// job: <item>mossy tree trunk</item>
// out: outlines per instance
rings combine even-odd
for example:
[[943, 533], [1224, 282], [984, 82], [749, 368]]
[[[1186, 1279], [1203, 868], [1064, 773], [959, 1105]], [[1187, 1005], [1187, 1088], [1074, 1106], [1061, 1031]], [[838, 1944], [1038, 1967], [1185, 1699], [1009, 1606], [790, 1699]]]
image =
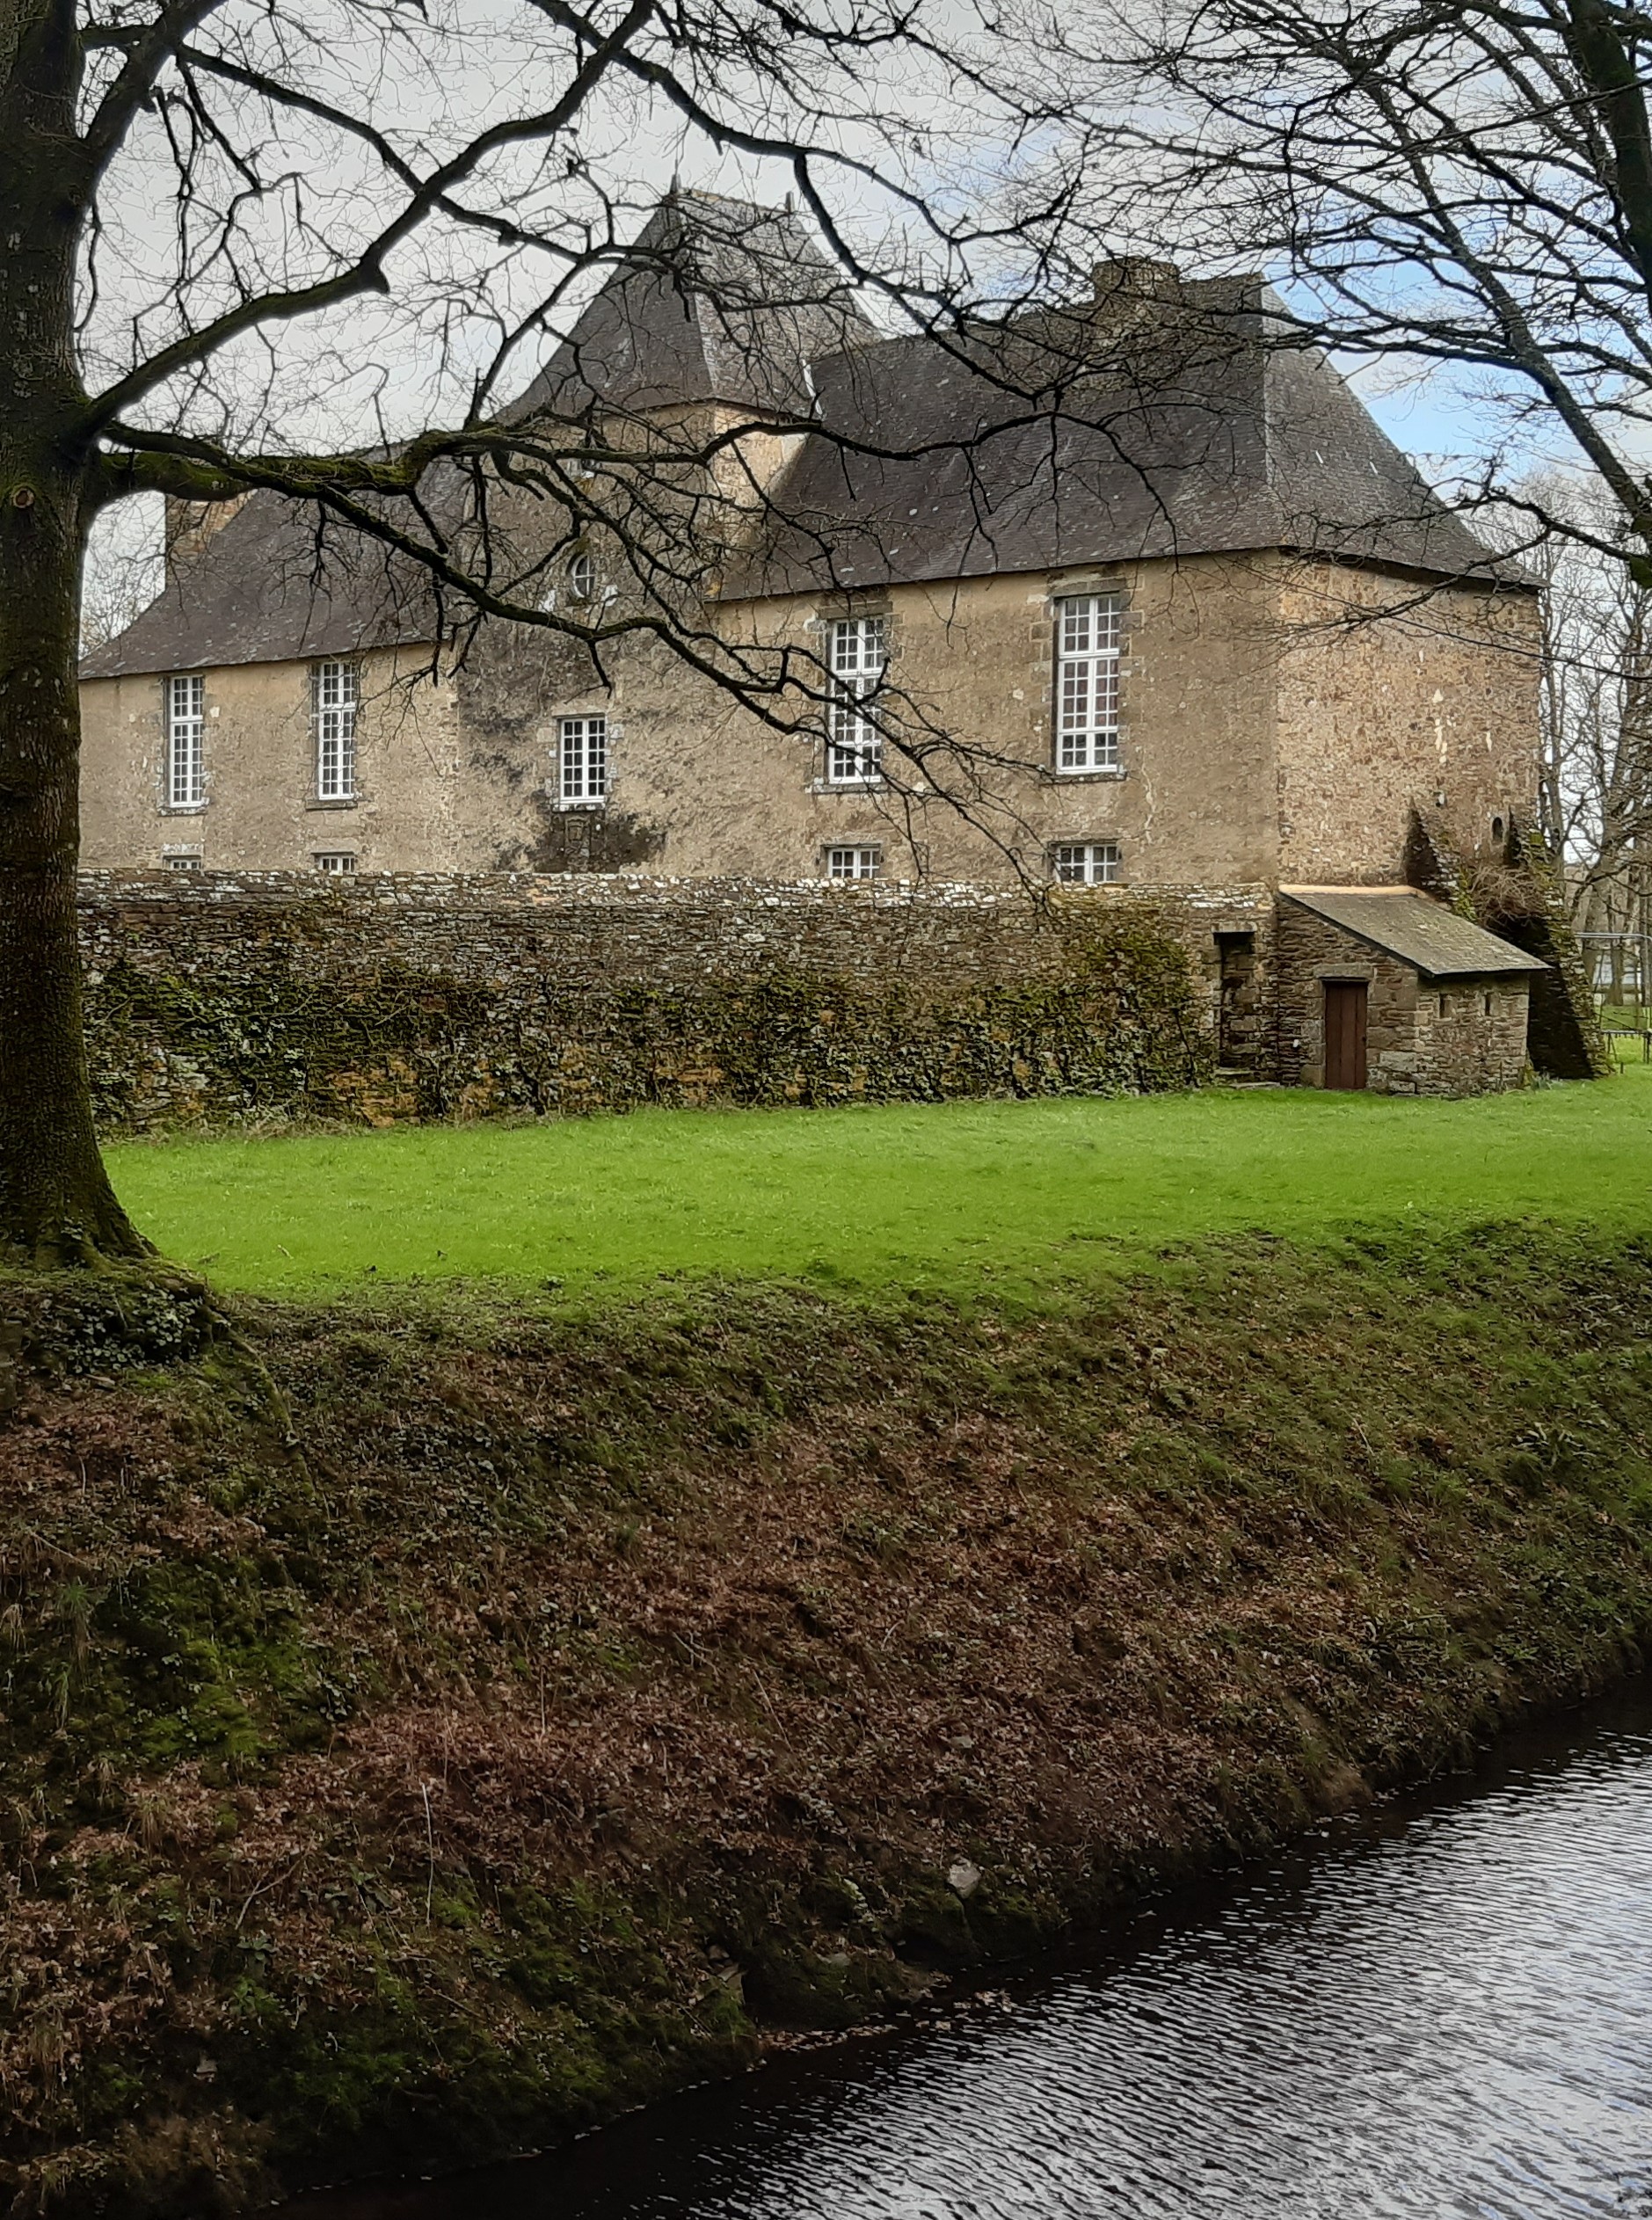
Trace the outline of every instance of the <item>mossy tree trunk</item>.
[[80, 55], [71, 13], [41, 0], [0, 0], [0, 200], [7, 234], [0, 246], [0, 1256], [38, 1264], [85, 1263], [139, 1255], [146, 1249], [113, 1193], [95, 1139], [83, 1031], [75, 901], [78, 843], [77, 623], [82, 561], [98, 451], [85, 432], [87, 404], [73, 361], [74, 278], [84, 203], [84, 147], [72, 135]]

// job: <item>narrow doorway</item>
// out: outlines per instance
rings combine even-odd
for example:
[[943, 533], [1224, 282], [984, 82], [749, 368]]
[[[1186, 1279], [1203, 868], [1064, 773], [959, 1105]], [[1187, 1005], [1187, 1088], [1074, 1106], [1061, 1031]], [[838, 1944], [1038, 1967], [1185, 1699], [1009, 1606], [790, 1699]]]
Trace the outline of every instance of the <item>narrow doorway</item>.
[[1364, 981], [1328, 981], [1324, 983], [1324, 1086], [1327, 1089], [1361, 1090], [1367, 1087], [1367, 983]]
[[1218, 1065], [1225, 1070], [1252, 1072], [1257, 1064], [1262, 1026], [1255, 931], [1219, 931], [1215, 935], [1219, 961], [1219, 991], [1218, 1031]]

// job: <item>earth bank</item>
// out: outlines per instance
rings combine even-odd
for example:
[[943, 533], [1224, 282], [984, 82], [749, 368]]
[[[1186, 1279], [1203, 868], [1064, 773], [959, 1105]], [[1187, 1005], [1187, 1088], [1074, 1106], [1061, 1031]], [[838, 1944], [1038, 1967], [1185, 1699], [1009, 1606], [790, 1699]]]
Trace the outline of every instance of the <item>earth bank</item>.
[[1266, 1842], [1319, 1811], [1459, 1759], [1521, 1707], [1581, 1696], [1634, 1662], [1652, 1620], [1652, 1246], [1488, 1224], [1473, 1234], [1298, 1248], [1255, 1239], [1170, 1255], [1131, 1285], [1030, 1314], [728, 1286], [585, 1315], [487, 1304], [333, 1309], [247, 1305], [225, 1336], [191, 1292], [73, 1283], [8, 1296], [25, 1357], [0, 1443], [0, 2177], [17, 2212], [224, 2212], [340, 2173], [451, 2165], [535, 2144], [752, 2056], [790, 2028], [854, 2025], [957, 1968], [1029, 1949], [1154, 1877]]

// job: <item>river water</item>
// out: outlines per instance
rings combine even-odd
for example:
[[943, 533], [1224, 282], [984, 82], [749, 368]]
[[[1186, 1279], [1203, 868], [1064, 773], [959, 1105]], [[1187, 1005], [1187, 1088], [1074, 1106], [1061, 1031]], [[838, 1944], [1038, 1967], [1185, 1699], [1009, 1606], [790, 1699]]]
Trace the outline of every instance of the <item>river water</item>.
[[326, 2202], [350, 2220], [1554, 2220], [1574, 2214], [1652, 2220], [1652, 1688], [1644, 1685], [1561, 1726], [1521, 1736], [1474, 1778], [1319, 1830], [1286, 1854], [1200, 1891], [1146, 1906], [1102, 1947], [937, 2011], [904, 2031], [794, 2057], [631, 2117], [563, 2154], [430, 2186]]

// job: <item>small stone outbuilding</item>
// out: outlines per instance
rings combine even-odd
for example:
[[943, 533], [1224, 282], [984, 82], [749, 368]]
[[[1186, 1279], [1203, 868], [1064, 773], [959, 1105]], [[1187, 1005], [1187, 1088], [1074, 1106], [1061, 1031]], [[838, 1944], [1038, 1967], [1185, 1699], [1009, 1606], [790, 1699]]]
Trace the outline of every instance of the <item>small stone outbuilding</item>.
[[1517, 1087], [1526, 1068], [1529, 983], [1546, 964], [1411, 887], [1289, 886], [1279, 889], [1277, 962], [1280, 1078], [1287, 1084], [1433, 1096], [1479, 1094]]

